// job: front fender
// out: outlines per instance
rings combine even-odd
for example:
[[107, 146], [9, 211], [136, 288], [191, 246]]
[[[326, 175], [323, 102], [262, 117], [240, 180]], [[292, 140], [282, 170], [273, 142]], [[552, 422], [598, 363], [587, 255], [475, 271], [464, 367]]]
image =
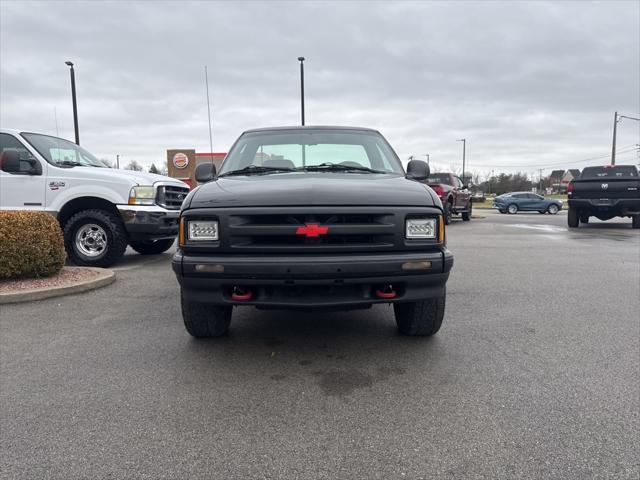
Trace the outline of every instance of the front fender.
[[90, 190], [85, 186], [72, 186], [70, 187], [58, 185], [52, 185], [48, 182], [46, 186], [47, 192], [47, 211], [56, 213], [61, 211], [65, 204], [73, 200], [84, 197], [90, 197], [99, 198], [107, 201], [115, 205], [127, 203], [128, 199], [121, 195], [113, 189], [98, 185], [91, 185]]

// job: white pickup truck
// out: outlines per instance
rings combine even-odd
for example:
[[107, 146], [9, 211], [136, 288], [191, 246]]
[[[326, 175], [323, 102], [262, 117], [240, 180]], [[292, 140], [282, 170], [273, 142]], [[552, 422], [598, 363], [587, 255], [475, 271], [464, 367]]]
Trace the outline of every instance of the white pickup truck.
[[140, 254], [159, 254], [171, 248], [177, 234], [180, 207], [189, 190], [186, 184], [173, 178], [140, 172], [112, 169], [83, 148], [69, 141], [51, 136], [0, 128], [0, 209], [45, 211], [57, 216], [63, 231], [66, 250], [71, 260], [77, 265], [107, 267], [118, 261], [124, 253], [128, 244]]

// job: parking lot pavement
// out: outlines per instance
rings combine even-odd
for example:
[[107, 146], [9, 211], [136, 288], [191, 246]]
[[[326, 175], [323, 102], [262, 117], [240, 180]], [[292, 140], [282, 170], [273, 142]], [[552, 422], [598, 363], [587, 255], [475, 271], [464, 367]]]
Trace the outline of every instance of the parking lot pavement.
[[230, 336], [214, 341], [193, 341], [182, 328], [177, 285], [166, 255], [154, 261], [128, 259], [115, 284], [95, 292], [36, 303], [0, 307], [1, 448], [0, 475], [4, 478], [386, 478], [639, 478], [637, 439], [640, 413], [640, 237], [627, 220], [593, 224], [568, 232], [565, 217], [534, 214], [502, 215], [489, 211], [470, 223], [455, 221], [446, 232], [456, 261], [448, 287], [446, 319], [441, 332], [430, 340], [398, 336], [389, 306], [348, 313], [261, 312], [246, 308], [235, 311]]

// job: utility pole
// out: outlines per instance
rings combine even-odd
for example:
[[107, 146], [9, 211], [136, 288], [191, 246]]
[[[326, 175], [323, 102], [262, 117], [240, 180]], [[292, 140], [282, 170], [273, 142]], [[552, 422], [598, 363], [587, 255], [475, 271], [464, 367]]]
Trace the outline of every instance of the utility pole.
[[466, 139], [463, 138], [463, 139], [456, 140], [459, 141], [463, 142], [463, 152], [462, 171], [462, 178], [463, 184], [466, 184], [465, 179], [465, 170], [466, 150]]
[[213, 157], [212, 129], [211, 124], [210, 102], [209, 95], [209, 91], [208, 76], [207, 65], [204, 66], [205, 74], [206, 91], [207, 101], [208, 121], [209, 133], [210, 147], [211, 157], [211, 161], [212, 165], [214, 164]]
[[118, 153], [116, 156], [116, 163], [117, 169], [120, 169], [119, 159], [120, 155]]
[[300, 76], [301, 108], [301, 125], [304, 126], [305, 124], [305, 109], [304, 86], [304, 63], [305, 57], [298, 57], [298, 61], [300, 62]]
[[640, 118], [631, 117], [623, 115], [619, 115], [617, 111], [614, 115], [613, 139], [612, 144], [611, 165], [615, 165], [616, 146], [617, 124], [624, 118], [636, 121], [640, 121]]
[[70, 61], [66, 61], [65, 64], [70, 67], [70, 74], [72, 94], [73, 112], [74, 121], [75, 137], [75, 143], [80, 146], [79, 135], [78, 119], [77, 108], [76, 92], [75, 81], [75, 75], [73, 63]]
[[429, 165], [430, 160], [430, 156], [429, 153], [426, 153], [425, 155], [427, 158], [427, 164]]
[[611, 165], [615, 165], [616, 143], [617, 126], [618, 120], [618, 115], [617, 110], [614, 114], [613, 136], [612, 143], [611, 164]]
[[539, 169], [539, 191], [542, 192], [542, 173], [543, 169]]

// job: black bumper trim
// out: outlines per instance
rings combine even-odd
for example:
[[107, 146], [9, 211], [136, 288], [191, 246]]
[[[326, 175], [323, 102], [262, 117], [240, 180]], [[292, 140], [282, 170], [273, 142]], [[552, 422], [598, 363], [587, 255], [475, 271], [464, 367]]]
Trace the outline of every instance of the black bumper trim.
[[[248, 305], [279, 308], [310, 308], [364, 306], [376, 303], [409, 302], [444, 296], [446, 282], [453, 264], [453, 256], [446, 248], [439, 252], [398, 254], [394, 255], [330, 256], [311, 257], [307, 256], [276, 257], [268, 256], [185, 256], [181, 250], [173, 256], [172, 266], [187, 300], [218, 305]], [[250, 287], [254, 294], [250, 301], [236, 301], [231, 299], [231, 292], [234, 286]], [[431, 268], [419, 272], [402, 270], [402, 264], [407, 261], [431, 261]], [[392, 284], [398, 295], [393, 299], [378, 299], [374, 293], [377, 287]], [[204, 274], [196, 272], [195, 265], [219, 265], [224, 267], [224, 273], [214, 274]]]

